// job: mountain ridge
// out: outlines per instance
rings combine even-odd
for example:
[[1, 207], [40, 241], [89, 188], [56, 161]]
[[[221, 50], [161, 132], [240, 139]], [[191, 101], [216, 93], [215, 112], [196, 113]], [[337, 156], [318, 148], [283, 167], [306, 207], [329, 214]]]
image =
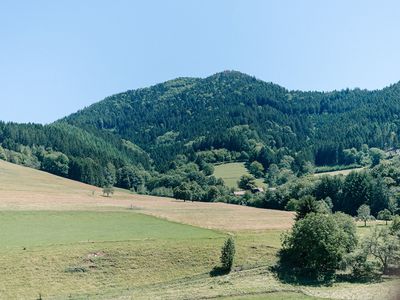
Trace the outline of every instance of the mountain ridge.
[[319, 166], [326, 165], [352, 164], [354, 159], [349, 159], [347, 154], [369, 147], [387, 149], [399, 146], [400, 122], [400, 82], [379, 90], [346, 89], [328, 92], [306, 91], [291, 91], [279, 85], [236, 71], [223, 71], [204, 78], [181, 77], [151, 86], [115, 94], [48, 125], [5, 123], [0, 121], [0, 158], [41, 169], [84, 182], [101, 186], [105, 184], [110, 176], [118, 186], [136, 189], [144, 184], [149, 190], [165, 187], [169, 196], [177, 181], [157, 184], [152, 181], [172, 173], [181, 172], [181, 180], [203, 184], [202, 176], [187, 175], [193, 172], [203, 172], [210, 163], [238, 160], [248, 163], [259, 162], [266, 173], [272, 165], [284, 165], [297, 175], [307, 172], [308, 164]]

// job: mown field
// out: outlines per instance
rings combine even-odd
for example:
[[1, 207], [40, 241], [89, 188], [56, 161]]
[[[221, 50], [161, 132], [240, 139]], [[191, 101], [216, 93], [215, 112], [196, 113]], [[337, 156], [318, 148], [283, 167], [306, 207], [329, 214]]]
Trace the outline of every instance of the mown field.
[[[390, 299], [394, 294], [394, 288], [399, 282], [389, 281], [373, 284], [336, 284], [330, 287], [295, 286], [279, 282], [269, 269], [275, 262], [282, 232], [289, 229], [293, 222], [293, 213], [260, 209], [216, 203], [193, 203], [164, 198], [141, 196], [118, 190], [112, 198], [103, 197], [97, 188], [0, 161], [0, 283], [0, 299], [98, 299], [314, 299], [322, 298], [341, 299]], [[236, 242], [236, 256], [233, 272], [227, 275], [212, 277], [209, 272], [218, 265], [221, 246], [228, 235], [233, 235]]]
[[364, 168], [362, 167], [360, 168], [355, 168], [340, 170], [331, 171], [315, 173], [314, 176], [318, 177], [327, 175], [332, 176], [339, 175], [343, 175], [345, 176], [349, 174], [354, 171], [357, 172], [364, 170]]
[[[238, 187], [237, 183], [242, 175], [249, 174], [250, 174], [246, 167], [244, 163], [237, 162], [235, 163], [229, 163], [217, 165], [216, 166], [215, 165], [214, 176], [218, 178], [222, 178], [227, 186], [238, 189]], [[258, 187], [261, 187], [265, 188], [266, 186], [262, 179], [256, 179], [256, 183]]]

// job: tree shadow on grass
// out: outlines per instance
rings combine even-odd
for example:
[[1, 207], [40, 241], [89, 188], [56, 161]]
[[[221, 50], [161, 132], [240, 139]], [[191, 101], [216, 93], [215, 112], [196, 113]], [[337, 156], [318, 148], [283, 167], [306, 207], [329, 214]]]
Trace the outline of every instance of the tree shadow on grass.
[[228, 270], [224, 268], [219, 266], [215, 266], [210, 272], [211, 273], [209, 273], [211, 277], [214, 277], [226, 275], [230, 273], [230, 270]]
[[330, 286], [333, 282], [332, 278], [326, 277], [328, 278], [314, 278], [310, 276], [300, 275], [298, 271], [291, 268], [285, 267], [278, 265], [270, 267], [270, 271], [275, 274], [276, 278], [281, 282], [287, 284], [295, 285], [310, 286], [316, 287], [325, 286]]
[[364, 276], [357, 277], [353, 276], [355, 275], [342, 273], [343, 274], [332, 273], [322, 277], [316, 278], [312, 276], [305, 274], [300, 275], [299, 270], [295, 270], [291, 268], [287, 268], [277, 265], [274, 266], [269, 269], [276, 275], [277, 279], [283, 283], [295, 285], [310, 286], [317, 287], [326, 286], [330, 286], [334, 283], [373, 283], [382, 281], [380, 274], [376, 273], [372, 273]]

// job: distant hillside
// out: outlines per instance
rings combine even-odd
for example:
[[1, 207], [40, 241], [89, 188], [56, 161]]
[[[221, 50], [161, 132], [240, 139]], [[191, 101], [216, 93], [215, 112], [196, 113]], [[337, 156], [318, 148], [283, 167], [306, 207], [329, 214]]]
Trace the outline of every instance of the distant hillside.
[[[277, 85], [265, 82], [239, 72], [227, 71], [202, 79], [182, 78], [170, 81], [148, 88], [130, 91], [109, 97], [60, 121], [65, 122], [89, 131], [108, 131], [133, 142], [145, 149], [162, 169], [168, 168], [168, 161], [180, 153], [187, 154], [201, 150], [225, 148], [231, 151], [250, 152], [253, 144], [259, 143], [275, 152], [279, 149], [285, 148], [289, 152], [301, 152], [304, 158], [320, 165], [340, 163], [342, 149], [354, 147], [360, 149], [362, 144], [380, 148], [389, 148], [398, 144], [400, 105], [400, 83], [381, 90], [369, 91], [356, 89], [328, 92], [312, 92], [290, 91]], [[264, 158], [266, 167], [270, 158]]]
[[[372, 163], [370, 158], [381, 154], [375, 149], [370, 153], [368, 148], [389, 149], [399, 147], [398, 137], [400, 133], [400, 82], [380, 90], [370, 91], [357, 89], [326, 92], [313, 92], [291, 91], [272, 83], [268, 83], [235, 71], [225, 71], [206, 78], [179, 78], [150, 87], [116, 94], [49, 125], [0, 123], [0, 159], [39, 169], [62, 176], [99, 186], [111, 185], [157, 195], [182, 197], [195, 200], [212, 201], [229, 193], [229, 189], [219, 179], [212, 177], [214, 163], [231, 162], [244, 162], [258, 178], [284, 183], [289, 178], [312, 172], [313, 165], [319, 166], [330, 165], [364, 166]], [[283, 174], [281, 178], [275, 179], [277, 173]]]

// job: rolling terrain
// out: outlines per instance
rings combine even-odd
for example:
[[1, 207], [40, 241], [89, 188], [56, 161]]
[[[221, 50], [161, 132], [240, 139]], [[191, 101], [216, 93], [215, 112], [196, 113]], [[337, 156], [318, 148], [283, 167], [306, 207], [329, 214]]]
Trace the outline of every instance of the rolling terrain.
[[[103, 197], [100, 189], [43, 172], [0, 161], [0, 241], [0, 262], [2, 269], [0, 276], [0, 299], [11, 299], [114, 299], [185, 299], [189, 298], [205, 299], [236, 296], [240, 299], [316, 299], [320, 298], [341, 299], [350, 298], [363, 299], [393, 296], [397, 281], [385, 281], [374, 284], [335, 284], [331, 287], [293, 286], [279, 282], [269, 270], [276, 260], [275, 255], [280, 246], [280, 235], [293, 224], [293, 213], [219, 203], [184, 202], [179, 200], [133, 194], [124, 190], [117, 190], [111, 198]], [[237, 254], [232, 274], [210, 278], [210, 271], [217, 265], [221, 246], [228, 235], [235, 235]]]
[[[236, 160], [261, 163], [266, 173], [272, 164], [283, 165], [297, 176], [307, 173], [307, 164], [318, 166], [352, 165], [361, 163], [348, 155], [367, 147], [385, 150], [396, 149], [399, 145], [400, 124], [398, 117], [400, 113], [400, 84], [396, 83], [380, 90], [371, 91], [358, 89], [324, 92], [292, 91], [278, 85], [262, 81], [249, 75], [234, 71], [224, 71], [205, 78], [178, 78], [149, 87], [116, 94], [48, 125], [5, 123], [0, 121], [0, 158], [23, 165], [47, 171], [54, 174], [98, 186], [104, 185], [110, 172], [118, 175], [114, 181], [117, 187], [139, 190], [144, 188], [155, 195], [171, 196], [177, 182], [197, 182], [206, 194], [208, 188], [199, 180], [193, 180], [188, 174], [176, 171], [179, 165], [195, 162], [202, 171], [205, 163], [220, 163]], [[123, 176], [129, 170], [140, 177], [139, 184], [133, 184]], [[182, 178], [166, 184], [163, 175], [178, 175]], [[212, 155], [217, 151], [225, 151], [225, 156]]]

